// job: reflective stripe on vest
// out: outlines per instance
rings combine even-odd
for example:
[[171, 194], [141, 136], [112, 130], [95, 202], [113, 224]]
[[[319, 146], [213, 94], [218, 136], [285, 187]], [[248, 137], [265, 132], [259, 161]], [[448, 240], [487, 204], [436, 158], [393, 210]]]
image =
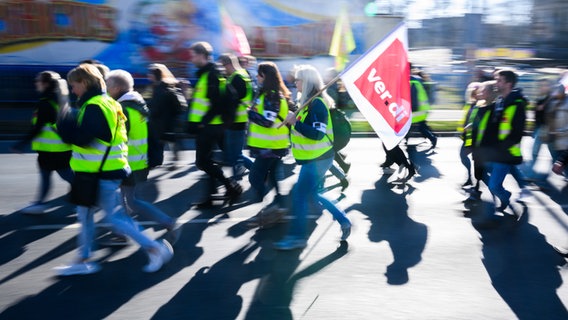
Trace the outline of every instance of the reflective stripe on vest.
[[[464, 111], [464, 116], [462, 122], [462, 126], [461, 126], [457, 128], [458, 132], [462, 132], [464, 131], [464, 127], [472, 123], [476, 116], [479, 109], [476, 105], [466, 104], [463, 109]], [[473, 140], [473, 134], [471, 128], [465, 132], [465, 136], [463, 137], [464, 141], [464, 146], [469, 147], [467, 146], [472, 146]]]
[[[499, 126], [498, 140], [501, 141], [505, 140], [511, 132], [512, 128], [512, 119], [516, 111], [517, 104], [505, 107]], [[479, 146], [485, 132], [490, 116], [491, 112], [486, 112], [483, 117], [479, 125], [478, 133], [476, 137], [476, 146]], [[509, 148], [508, 150], [511, 155], [517, 157], [521, 156], [521, 152], [520, 143], [517, 143]]]
[[85, 111], [87, 105], [97, 105], [102, 111], [109, 126], [112, 136], [111, 143], [106, 142], [97, 138], [88, 146], [82, 147], [75, 145], [72, 146], [72, 157], [70, 163], [72, 170], [76, 172], [89, 172], [93, 173], [98, 172], [101, 163], [107, 148], [107, 146], [111, 146], [109, 154], [101, 171], [111, 171], [123, 169], [128, 167], [128, 148], [126, 144], [127, 138], [125, 123], [126, 118], [119, 103], [105, 95], [99, 95], [93, 97], [84, 103], [79, 110], [77, 122], [79, 126], [82, 122]]
[[148, 151], [148, 134], [147, 119], [137, 110], [130, 107], [126, 107], [129, 117], [128, 146], [128, 161], [129, 165], [133, 171], [141, 170], [148, 167], [148, 159], [147, 155]]
[[422, 84], [419, 80], [410, 79], [411, 86], [414, 85], [417, 91], [417, 96], [419, 105], [417, 110], [412, 112], [412, 123], [422, 122], [426, 120], [429, 110], [431, 109], [428, 101], [428, 97], [427, 93]]
[[[195, 123], [200, 123], [204, 115], [210, 110], [211, 106], [211, 101], [207, 98], [208, 78], [209, 72], [205, 72], [207, 73], [202, 74], [195, 86], [190, 110], [188, 117], [188, 121]], [[216, 115], [208, 124], [222, 124], [221, 115]], [[226, 79], [220, 77], [220, 86], [219, 90], [224, 89]]]
[[[278, 115], [274, 121], [272, 126], [268, 128], [252, 122], [249, 125], [249, 133], [247, 141], [248, 146], [253, 147], [267, 149], [287, 149], [290, 145], [290, 132], [287, 126], [278, 127], [283, 121], [279, 119], [285, 119], [288, 113], [288, 106], [285, 98], [280, 98], [280, 109]], [[258, 113], [262, 114], [266, 117], [264, 109], [264, 104], [265, 94], [262, 94], [259, 98], [260, 102], [256, 106]]]
[[251, 79], [247, 73], [244, 69], [240, 69], [235, 71], [229, 78], [227, 81], [231, 84], [234, 77], [238, 76], [242, 78], [246, 85], [246, 93], [245, 97], [241, 100], [239, 105], [236, 111], [234, 123], [244, 123], [248, 122], [248, 109], [252, 103], [253, 97], [253, 91]]
[[[304, 136], [293, 128], [292, 126], [291, 135], [292, 152], [295, 159], [300, 160], [310, 160], [318, 158], [334, 147], [332, 142], [334, 138], [333, 133], [333, 128], [329, 109], [326, 104], [328, 116], [326, 131], [326, 136], [321, 140], [313, 140]], [[308, 113], [309, 107], [300, 113], [299, 122], [304, 122]], [[324, 100], [321, 97], [317, 98], [325, 104]]]
[[[31, 144], [32, 150], [36, 151], [53, 152], [62, 152], [69, 151], [72, 149], [71, 145], [63, 142], [57, 131], [56, 123], [45, 123], [38, 135], [34, 137]], [[59, 112], [59, 107], [54, 101], [47, 99], [41, 99], [47, 101], [54, 109], [57, 115]], [[37, 121], [37, 111], [32, 118], [32, 124], [36, 125]]]

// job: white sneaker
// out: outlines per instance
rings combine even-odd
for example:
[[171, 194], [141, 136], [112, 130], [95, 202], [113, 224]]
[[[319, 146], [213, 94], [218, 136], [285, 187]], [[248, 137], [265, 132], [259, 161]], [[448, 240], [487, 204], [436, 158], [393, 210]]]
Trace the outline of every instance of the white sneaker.
[[26, 214], [44, 214], [48, 207], [44, 204], [35, 202], [24, 208], [19, 211], [23, 213]]
[[173, 256], [173, 248], [166, 240], [162, 240], [159, 244], [159, 250], [148, 251], [149, 262], [143, 269], [144, 272], [152, 273], [157, 271], [161, 269], [163, 265], [169, 262]]
[[522, 188], [520, 193], [516, 200], [518, 202], [523, 202], [527, 200], [531, 195], [531, 191], [526, 188]]
[[54, 271], [58, 274], [56, 275], [60, 276], [83, 275], [95, 273], [100, 270], [100, 265], [95, 262], [77, 262], [68, 265], [60, 266], [54, 268]]

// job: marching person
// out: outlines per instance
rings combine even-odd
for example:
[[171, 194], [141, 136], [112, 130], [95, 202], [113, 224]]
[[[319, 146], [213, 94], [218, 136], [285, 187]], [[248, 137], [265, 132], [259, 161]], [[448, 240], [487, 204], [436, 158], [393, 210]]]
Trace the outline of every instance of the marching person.
[[225, 176], [220, 166], [214, 163], [212, 157], [214, 148], [222, 144], [224, 131], [222, 116], [225, 99], [221, 96], [226, 88], [224, 79], [212, 61], [213, 48], [206, 42], [196, 42], [190, 47], [192, 63], [198, 68], [196, 75], [198, 79], [196, 84], [188, 118], [190, 131], [196, 133], [196, 166], [209, 176], [209, 185], [207, 194], [204, 200], [196, 204], [199, 209], [209, 208], [213, 207], [213, 197], [217, 189], [216, 181], [220, 181], [226, 187], [225, 200], [230, 204], [234, 203], [243, 191], [240, 185]]
[[247, 111], [252, 102], [253, 96], [253, 89], [250, 78], [246, 70], [240, 67], [237, 57], [232, 54], [223, 54], [218, 58], [219, 63], [225, 68], [227, 81], [237, 93], [238, 103], [236, 106], [236, 110], [232, 111], [231, 118], [224, 120], [226, 128], [224, 135], [224, 153], [227, 164], [231, 166], [233, 171], [233, 179], [237, 180], [241, 180], [242, 176], [245, 171], [245, 167], [250, 167], [250, 163], [246, 164], [247, 160], [243, 155], [242, 151], [245, 143], [248, 118]]
[[249, 133], [247, 141], [251, 155], [255, 159], [249, 174], [249, 179], [251, 186], [255, 192], [255, 200], [260, 202], [271, 189], [275, 188], [276, 194], [273, 202], [257, 216], [254, 223], [260, 225], [264, 223], [263, 218], [273, 218], [277, 220], [286, 212], [278, 181], [283, 178], [282, 165], [282, 158], [287, 155], [290, 145], [289, 128], [281, 124], [288, 115], [288, 105], [287, 100], [290, 94], [283, 81], [277, 66], [272, 62], [263, 62], [258, 65], [257, 80], [259, 87], [259, 93], [248, 113], [249, 117]]
[[35, 83], [36, 90], [40, 93], [41, 96], [33, 115], [32, 122], [33, 126], [29, 134], [22, 140], [12, 147], [12, 151], [21, 153], [26, 145], [31, 142], [31, 148], [39, 154], [37, 160], [40, 173], [40, 184], [39, 193], [36, 200], [28, 206], [20, 210], [24, 214], [43, 214], [47, 208], [45, 202], [51, 186], [51, 176], [53, 171], [57, 172], [61, 178], [69, 183], [73, 181], [73, 173], [70, 167], [69, 163], [71, 156], [71, 145], [63, 142], [57, 130], [56, 120], [59, 113], [61, 105], [66, 103], [68, 98], [68, 90], [67, 83], [58, 73], [51, 71], [43, 71], [36, 76]]
[[155, 147], [157, 152], [153, 150], [149, 151], [158, 158], [162, 160], [151, 164], [151, 166], [159, 164], [163, 161], [163, 151], [166, 144], [173, 154], [173, 162], [168, 170], [173, 170], [177, 169], [177, 162], [179, 158], [180, 143], [177, 138], [177, 130], [178, 118], [187, 107], [187, 103], [181, 89], [177, 87], [179, 82], [165, 65], [156, 63], [150, 65], [148, 69], [148, 78], [150, 81], [152, 89], [152, 93], [151, 97], [148, 101], [148, 107], [150, 111], [150, 130], [151, 148], [154, 148], [154, 141], [159, 141]]
[[291, 250], [299, 248], [304, 248], [307, 244], [307, 224], [308, 202], [318, 202], [333, 215], [340, 225], [342, 233], [341, 240], [346, 240], [351, 233], [351, 223], [344, 213], [331, 202], [318, 193], [318, 187], [326, 172], [332, 164], [334, 155], [333, 144], [333, 131], [329, 109], [333, 102], [326, 93], [321, 90], [324, 86], [321, 75], [313, 66], [305, 65], [298, 69], [295, 76], [297, 88], [301, 96], [300, 105], [304, 105], [308, 100], [317, 95], [308, 105], [305, 109], [299, 111], [297, 117], [293, 112], [287, 116], [286, 123], [292, 124], [291, 133], [292, 153], [297, 162], [301, 167], [297, 182], [292, 192], [292, 212], [293, 218], [287, 235], [280, 241], [274, 243], [275, 248], [281, 250]]
[[179, 238], [181, 230], [181, 225], [176, 224], [176, 219], [172, 218], [156, 207], [149, 203], [141, 200], [136, 197], [137, 188], [142, 182], [146, 181], [149, 172], [148, 163], [148, 122], [149, 110], [143, 98], [138, 92], [134, 91], [134, 80], [129, 72], [122, 70], [111, 70], [106, 77], [107, 93], [114, 99], [121, 104], [124, 113], [127, 119], [126, 126], [128, 138], [127, 144], [128, 148], [128, 162], [132, 172], [127, 178], [123, 179], [122, 183], [120, 187], [126, 211], [131, 214], [138, 213], [145, 217], [157, 222], [168, 230], [170, 242], [173, 245]]
[[106, 94], [106, 87], [103, 77], [95, 66], [88, 64], [82, 64], [68, 72], [68, 81], [77, 97], [78, 110], [71, 110], [66, 106], [57, 124], [63, 140], [72, 144], [72, 156], [70, 164], [75, 174], [71, 192], [71, 201], [78, 205], [77, 209], [78, 219], [81, 225], [80, 233], [78, 237], [79, 249], [79, 258], [70, 264], [54, 268], [58, 275], [63, 276], [82, 274], [90, 274], [98, 271], [101, 267], [91, 259], [95, 225], [94, 220], [95, 206], [101, 208], [105, 215], [104, 220], [110, 224], [115, 233], [126, 235], [136, 241], [147, 253], [150, 262], [142, 269], [146, 272], [156, 272], [173, 257], [173, 251], [170, 244], [165, 240], [160, 242], [152, 240], [138, 230], [136, 223], [127, 215], [119, 200], [119, 188], [121, 181], [129, 175], [127, 136], [125, 124], [126, 119], [119, 103]]
[[515, 88], [518, 77], [512, 70], [502, 69], [495, 73], [496, 87], [500, 95], [496, 101], [493, 109], [485, 113], [479, 124], [478, 135], [482, 137], [481, 141], [483, 157], [488, 167], [489, 179], [489, 189], [493, 196], [499, 199], [500, 204], [496, 209], [502, 212], [509, 206], [511, 193], [503, 187], [503, 181], [508, 173], [516, 174], [518, 172], [515, 166], [522, 163], [522, 157], [520, 143], [523, 136], [526, 118], [525, 111], [527, 102], [520, 89]]
[[[430, 101], [422, 79], [416, 75], [411, 75], [410, 81], [411, 91], [412, 120], [412, 126], [417, 128], [422, 135], [424, 137], [430, 140], [432, 149], [436, 148], [437, 141], [437, 137], [431, 130], [427, 123], [428, 114], [431, 108], [429, 101]], [[412, 66], [409, 67], [412, 71]]]

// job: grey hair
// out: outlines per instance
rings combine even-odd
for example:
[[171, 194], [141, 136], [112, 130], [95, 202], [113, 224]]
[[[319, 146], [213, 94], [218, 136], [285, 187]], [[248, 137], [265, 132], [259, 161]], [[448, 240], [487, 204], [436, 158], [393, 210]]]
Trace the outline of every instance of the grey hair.
[[323, 98], [328, 108], [334, 107], [334, 102], [328, 94], [323, 90], [324, 84], [321, 75], [317, 69], [311, 65], [300, 65], [297, 69], [295, 75], [295, 79], [302, 81], [301, 95], [300, 100], [300, 104], [304, 105], [312, 96], [317, 95]]
[[132, 91], [134, 88], [134, 80], [131, 74], [127, 71], [120, 69], [109, 71], [106, 77], [106, 82], [108, 87], [117, 87], [125, 91]]

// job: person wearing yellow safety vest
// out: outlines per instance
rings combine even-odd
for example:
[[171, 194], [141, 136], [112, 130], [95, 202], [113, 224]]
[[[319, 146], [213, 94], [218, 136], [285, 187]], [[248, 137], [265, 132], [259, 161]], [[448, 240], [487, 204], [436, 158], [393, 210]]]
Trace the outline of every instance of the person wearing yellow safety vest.
[[212, 208], [214, 195], [217, 190], [217, 179], [225, 186], [226, 190], [224, 200], [230, 204], [234, 203], [243, 191], [241, 186], [234, 181], [225, 177], [221, 167], [213, 161], [212, 157], [214, 148], [221, 146], [223, 141], [224, 127], [222, 117], [225, 100], [226, 80], [212, 61], [213, 48], [206, 42], [196, 42], [190, 46], [191, 61], [198, 69], [196, 75], [198, 79], [195, 85], [188, 117], [190, 133], [196, 133], [196, 166], [209, 176], [209, 185], [206, 199], [196, 204], [198, 209]]
[[[112, 230], [116, 233], [126, 235], [138, 243], [148, 254], [149, 262], [142, 270], [146, 272], [156, 272], [172, 258], [173, 250], [167, 241], [154, 241], [140, 231], [136, 223], [126, 213], [118, 198], [120, 182], [129, 175], [131, 170], [128, 164], [128, 154], [126, 124], [126, 118], [119, 103], [106, 94], [106, 85], [102, 76], [96, 67], [90, 64], [82, 64], [68, 72], [68, 81], [77, 97], [78, 111], [66, 107], [58, 121], [58, 125], [63, 140], [72, 144], [72, 156], [70, 164], [75, 174], [75, 180], [72, 185], [72, 194], [78, 194], [90, 187], [89, 181], [98, 181], [98, 194], [93, 195], [97, 207], [101, 208], [105, 215], [103, 220], [111, 225]], [[79, 248], [79, 258], [72, 263], [54, 268], [58, 275], [63, 276], [82, 274], [90, 274], [98, 271], [101, 267], [95, 262], [90, 260], [92, 255], [92, 244], [95, 232], [94, 215], [96, 208], [83, 203], [78, 203], [77, 213], [81, 228], [78, 238]], [[72, 201], [78, 201], [72, 197]]]
[[233, 179], [237, 180], [241, 180], [246, 167], [248, 170], [252, 165], [252, 161], [244, 156], [242, 152], [245, 143], [246, 133], [246, 128], [248, 120], [247, 110], [251, 105], [254, 93], [251, 80], [246, 70], [240, 67], [238, 59], [234, 54], [222, 54], [218, 60], [220, 65], [224, 67], [227, 78], [227, 83], [230, 84], [236, 93], [235, 101], [227, 101], [228, 105], [224, 107], [231, 108], [229, 116], [225, 117], [224, 124], [226, 128], [224, 136], [224, 147], [223, 152], [226, 164], [230, 165], [233, 170]]
[[51, 186], [51, 176], [53, 171], [57, 172], [61, 178], [71, 184], [74, 175], [69, 164], [71, 156], [71, 145], [63, 142], [57, 130], [56, 120], [60, 110], [60, 104], [67, 100], [68, 96], [67, 82], [57, 73], [52, 71], [43, 71], [36, 76], [35, 83], [36, 89], [41, 96], [34, 112], [32, 120], [33, 127], [27, 136], [19, 142], [12, 146], [12, 151], [22, 153], [25, 146], [31, 142], [32, 149], [38, 153], [38, 165], [40, 172], [40, 184], [39, 193], [36, 200], [26, 207], [19, 211], [25, 214], [43, 214], [47, 208], [45, 202]]
[[[480, 151], [489, 173], [489, 180], [488, 187], [493, 196], [499, 198], [500, 204], [497, 210], [503, 212], [509, 206], [511, 193], [503, 187], [503, 182], [508, 172], [515, 176], [521, 173], [516, 166], [522, 163], [522, 157], [520, 143], [525, 129], [527, 99], [522, 95], [522, 90], [515, 87], [518, 77], [512, 70], [503, 69], [496, 72], [495, 77], [497, 90], [500, 95], [496, 101], [493, 109], [486, 112], [480, 120], [476, 141], [480, 146]], [[516, 177], [517, 181], [523, 189], [522, 180]]]
[[[346, 240], [351, 231], [351, 223], [344, 213], [330, 201], [318, 193], [319, 186], [332, 164], [334, 156], [333, 141], [333, 131], [329, 108], [333, 104], [333, 100], [323, 91], [324, 85], [321, 75], [313, 66], [305, 65], [298, 68], [295, 75], [296, 83], [298, 90], [301, 95], [300, 105], [309, 104], [303, 110], [299, 110], [298, 114], [290, 113], [285, 122], [291, 124], [291, 143], [293, 155], [296, 161], [301, 167], [297, 182], [292, 190], [292, 214], [293, 218], [287, 234], [282, 240], [274, 243], [275, 248], [281, 250], [291, 250], [305, 247], [307, 243], [308, 202], [318, 202], [331, 213], [340, 225], [342, 232], [341, 240]], [[308, 103], [313, 96], [314, 98]]]
[[466, 168], [467, 174], [467, 180], [462, 184], [462, 188], [473, 186], [472, 171], [472, 164], [469, 156], [472, 152], [472, 124], [478, 111], [477, 100], [477, 92], [482, 83], [476, 82], [472, 82], [466, 87], [465, 98], [466, 103], [463, 109], [463, 121], [457, 129], [463, 142], [460, 148], [459, 154], [462, 165]]
[[250, 169], [249, 180], [252, 188], [255, 192], [255, 201], [260, 202], [273, 187], [276, 192], [274, 199], [256, 218], [251, 224], [263, 225], [263, 218], [282, 216], [285, 212], [285, 203], [279, 187], [279, 180], [283, 180], [282, 158], [287, 155], [290, 147], [290, 131], [286, 125], [281, 125], [289, 112], [287, 100], [290, 94], [283, 81], [277, 66], [272, 62], [263, 62], [258, 65], [257, 82], [260, 86], [258, 94], [251, 108], [248, 112], [250, 122], [247, 142], [251, 156], [255, 159]]
[[136, 196], [137, 187], [142, 183], [146, 181], [149, 172], [148, 157], [148, 119], [150, 112], [142, 95], [134, 90], [134, 80], [129, 72], [122, 70], [111, 70], [106, 77], [107, 90], [108, 94], [114, 99], [121, 104], [124, 113], [127, 119], [126, 126], [128, 137], [128, 162], [132, 172], [128, 177], [123, 180], [120, 187], [126, 211], [131, 214], [136, 213], [144, 217], [155, 221], [168, 230], [169, 242], [173, 244], [178, 241], [181, 231], [181, 225], [177, 224], [176, 220], [166, 214], [160, 209], [145, 201], [140, 200]]
[[483, 157], [483, 150], [477, 140], [479, 129], [479, 124], [487, 112], [491, 112], [494, 107], [494, 103], [497, 97], [497, 94], [495, 86], [495, 80], [491, 80], [480, 83], [478, 88], [476, 97], [477, 101], [475, 105], [476, 111], [470, 124], [467, 125], [470, 127], [464, 129], [471, 131], [471, 151], [473, 163], [474, 177], [476, 181], [472, 188], [468, 190], [469, 194], [470, 194], [466, 201], [477, 201], [481, 200], [480, 182], [483, 181], [488, 185], [488, 178]]
[[424, 137], [430, 140], [432, 145], [431, 148], [435, 148], [437, 143], [437, 138], [428, 125], [426, 120], [431, 107], [429, 103], [428, 95], [425, 89], [421, 78], [415, 75], [411, 75], [410, 81], [411, 91], [412, 122], [412, 126], [416, 128], [422, 135]]

